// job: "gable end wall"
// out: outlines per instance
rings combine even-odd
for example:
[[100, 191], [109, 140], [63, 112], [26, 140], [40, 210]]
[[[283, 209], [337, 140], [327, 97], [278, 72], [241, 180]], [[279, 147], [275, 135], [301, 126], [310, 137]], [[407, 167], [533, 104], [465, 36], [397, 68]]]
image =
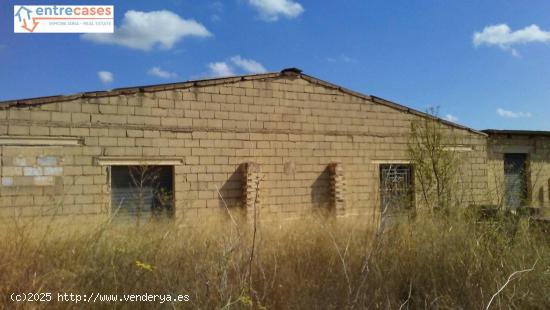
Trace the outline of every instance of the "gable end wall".
[[[108, 214], [110, 207], [109, 167], [97, 164], [97, 158], [180, 158], [184, 164], [175, 166], [176, 211], [178, 216], [192, 217], [224, 210], [218, 191], [229, 205], [239, 205], [242, 201], [242, 179], [239, 168], [243, 163], [252, 162], [260, 165], [263, 177], [261, 189], [263, 212], [277, 214], [300, 214], [330, 203], [330, 175], [328, 167], [331, 163], [341, 163], [346, 183], [346, 214], [367, 212], [378, 209], [378, 162], [407, 160], [407, 142], [411, 120], [419, 116], [302, 79], [285, 76], [263, 80], [241, 81], [227, 84], [96, 98], [85, 98], [33, 106], [11, 107], [0, 111], [0, 136], [62, 138], [77, 141], [75, 145], [41, 145], [0, 145], [1, 158], [0, 215], [89, 214]], [[470, 173], [471, 200], [481, 201], [486, 189], [486, 137], [465, 130], [448, 127], [461, 136], [461, 144], [471, 147], [466, 168]]]

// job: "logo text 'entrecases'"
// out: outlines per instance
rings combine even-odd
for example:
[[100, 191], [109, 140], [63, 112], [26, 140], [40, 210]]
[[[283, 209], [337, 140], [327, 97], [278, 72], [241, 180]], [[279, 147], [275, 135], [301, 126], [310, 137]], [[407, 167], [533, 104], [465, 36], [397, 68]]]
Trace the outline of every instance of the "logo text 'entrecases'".
[[14, 33], [114, 33], [114, 6], [89, 5], [14, 5]]

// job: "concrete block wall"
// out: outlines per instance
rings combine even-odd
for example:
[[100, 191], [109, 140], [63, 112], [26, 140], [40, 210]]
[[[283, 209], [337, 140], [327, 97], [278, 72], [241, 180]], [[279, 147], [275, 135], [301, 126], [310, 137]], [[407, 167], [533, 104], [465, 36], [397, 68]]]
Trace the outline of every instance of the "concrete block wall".
[[[181, 158], [183, 163], [175, 166], [176, 216], [191, 217], [223, 211], [220, 193], [230, 206], [242, 205], [243, 180], [239, 167], [245, 162], [254, 162], [261, 167], [263, 178], [261, 192], [263, 213], [295, 215], [331, 205], [331, 176], [328, 166], [335, 161], [344, 167], [346, 215], [378, 210], [378, 161], [407, 160], [407, 142], [411, 121], [419, 116], [331, 87], [298, 77], [278, 76], [263, 79], [243, 80], [234, 79], [227, 83], [185, 87], [180, 89], [122, 93], [29, 106], [23, 105], [0, 109], [0, 135], [13, 138], [26, 137], [56, 139], [76, 139], [79, 145], [25, 146], [0, 144], [2, 180], [0, 188], [0, 209], [3, 214], [49, 214], [51, 210], [72, 214], [108, 213], [110, 209], [109, 167], [98, 165], [97, 159], [102, 157], [155, 159], [167, 157]], [[473, 200], [481, 200], [487, 188], [486, 137], [463, 129], [448, 127], [460, 136], [460, 144], [472, 147], [464, 171], [472, 171], [467, 185], [471, 190]]]
[[[534, 207], [550, 208], [550, 137], [539, 135], [524, 135], [520, 134], [514, 135], [496, 134], [489, 137], [488, 144], [488, 148], [489, 186], [491, 195], [490, 200], [495, 204], [500, 204], [504, 196], [504, 153], [523, 153], [528, 154], [529, 168], [530, 172], [529, 179], [529, 190], [531, 205]], [[544, 212], [550, 213], [546, 210]]]

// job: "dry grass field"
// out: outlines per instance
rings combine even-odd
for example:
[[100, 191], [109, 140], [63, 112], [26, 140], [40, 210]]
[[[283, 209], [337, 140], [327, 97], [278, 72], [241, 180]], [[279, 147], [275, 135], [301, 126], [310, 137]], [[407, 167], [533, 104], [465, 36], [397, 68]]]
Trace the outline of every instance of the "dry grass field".
[[[173, 222], [154, 223], [138, 227], [132, 225], [79, 219], [49, 220], [44, 219], [4, 220], [0, 240], [0, 308], [9, 309], [48, 308], [185, 309], [476, 309], [548, 309], [550, 305], [550, 243], [547, 234], [541, 232], [527, 219], [511, 220], [507, 219], [479, 222], [465, 216], [443, 217], [418, 214], [415, 219], [405, 219], [388, 226], [381, 232], [361, 218], [326, 219], [320, 216], [291, 221], [261, 220], [255, 225], [234, 219], [213, 219], [191, 226], [183, 226]], [[111, 302], [81, 303], [57, 301], [58, 292], [81, 294], [188, 294], [188, 302]], [[54, 293], [51, 302], [13, 302], [9, 296], [14, 293]]]

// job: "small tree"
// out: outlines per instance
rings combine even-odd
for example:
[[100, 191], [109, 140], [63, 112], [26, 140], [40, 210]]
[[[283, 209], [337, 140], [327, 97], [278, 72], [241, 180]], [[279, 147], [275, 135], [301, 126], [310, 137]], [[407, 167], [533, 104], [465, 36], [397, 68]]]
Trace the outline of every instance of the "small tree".
[[[132, 187], [136, 189], [135, 194], [137, 202], [136, 205], [136, 210], [137, 224], [139, 227], [143, 213], [148, 214], [150, 211], [153, 216], [159, 218], [164, 213], [170, 215], [173, 211], [173, 195], [172, 191], [160, 186], [161, 168], [156, 166], [141, 165], [139, 166], [132, 166], [129, 168], [129, 172], [132, 184]], [[151, 209], [146, 211], [146, 201], [150, 200], [150, 204]]]
[[408, 144], [408, 153], [414, 167], [416, 183], [420, 186], [421, 199], [426, 206], [432, 211], [440, 210], [446, 212], [456, 197], [454, 194], [456, 190], [455, 186], [459, 170], [459, 158], [454, 147], [448, 147], [456, 144], [456, 138], [449, 129], [445, 127], [437, 117], [437, 109], [432, 109], [428, 111], [429, 117], [423, 117], [415, 119], [411, 123], [411, 132]]

